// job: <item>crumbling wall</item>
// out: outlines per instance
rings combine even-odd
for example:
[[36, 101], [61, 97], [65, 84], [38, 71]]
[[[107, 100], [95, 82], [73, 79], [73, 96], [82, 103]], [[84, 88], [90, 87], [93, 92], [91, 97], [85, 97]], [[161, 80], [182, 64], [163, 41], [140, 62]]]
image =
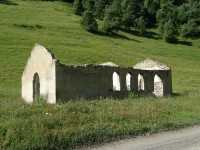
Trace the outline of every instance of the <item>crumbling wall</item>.
[[164, 95], [164, 91], [163, 82], [161, 78], [156, 74], [154, 77], [154, 90], [153, 94], [158, 97], [162, 97]]
[[168, 96], [172, 94], [172, 85], [171, 70], [155, 70], [157, 71], [149, 70], [141, 70], [135, 69], [132, 71], [133, 81], [133, 89], [136, 93], [137, 92], [139, 88], [138, 85], [138, 76], [141, 75], [143, 76], [144, 80], [144, 90], [140, 91], [139, 92], [139, 93], [149, 95], [153, 95], [158, 96], [154, 94], [154, 89], [155, 85], [154, 80], [155, 75], [158, 75], [162, 81], [163, 85], [163, 94], [159, 96]]
[[[63, 99], [90, 98], [102, 97], [117, 96], [125, 96], [127, 93], [125, 82], [125, 76], [124, 69], [118, 68], [120, 67], [100, 66], [96, 65], [76, 66], [68, 66], [58, 63], [57, 62], [56, 69], [56, 94], [58, 101], [59, 99]], [[119, 75], [120, 81], [120, 91], [114, 91], [113, 88], [113, 82], [112, 80], [113, 74], [115, 72]]]
[[[109, 66], [92, 65], [72, 66], [74, 65], [69, 66], [57, 63], [56, 68], [56, 95], [58, 100], [86, 98], [89, 99], [89, 98], [110, 97], [110, 96], [123, 98], [127, 96], [129, 92], [133, 92], [142, 94], [147, 95], [164, 96], [168, 96], [172, 94], [171, 70], [155, 70], [157, 71], [149, 70], [142, 70], [130, 68], [113, 67]], [[162, 91], [158, 91], [155, 94], [155, 83], [154, 81], [155, 75], [159, 76], [162, 81], [163, 87]], [[138, 77], [140, 74], [144, 80], [144, 88], [141, 90], [139, 90], [138, 83], [139, 82]], [[116, 80], [118, 75], [120, 81], [113, 84], [113, 74]], [[119, 85], [121, 87], [114, 87]], [[129, 78], [126, 78], [128, 74]], [[129, 81], [128, 86], [126, 85]], [[160, 88], [156, 90], [161, 90]]]
[[31, 55], [29, 58], [26, 66], [22, 76], [22, 96], [24, 100], [28, 103], [32, 103], [34, 101], [34, 97], [33, 92], [34, 91], [33, 86], [34, 75], [37, 74], [39, 78], [38, 84], [40, 85], [39, 92], [37, 92], [41, 95], [38, 95], [48, 101], [46, 102], [49, 103], [56, 103], [56, 99], [55, 94], [56, 96], [55, 85], [55, 67], [56, 61], [53, 56], [47, 49], [40, 45], [36, 44], [31, 53]]

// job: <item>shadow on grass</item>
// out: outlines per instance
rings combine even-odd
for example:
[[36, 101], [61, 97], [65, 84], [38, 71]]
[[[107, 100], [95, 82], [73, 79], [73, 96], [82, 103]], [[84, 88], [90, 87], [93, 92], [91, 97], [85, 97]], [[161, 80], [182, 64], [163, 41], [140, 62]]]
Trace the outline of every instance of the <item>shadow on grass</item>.
[[188, 46], [192, 46], [193, 45], [192, 42], [178, 39], [174, 39], [169, 42], [166, 43], [177, 45], [175, 44], [179, 45], [177, 44]]
[[33, 30], [45, 28], [42, 26], [37, 24], [35, 25], [21, 24], [14, 24], [12, 25], [19, 28], [23, 28], [29, 30]]
[[180, 93], [175, 93], [177, 92], [173, 93], [172, 92], [172, 97], [179, 97], [184, 95]]
[[93, 33], [97, 35], [109, 37], [117, 39], [122, 39], [134, 41], [140, 43], [141, 43], [141, 41], [127, 37], [127, 36], [114, 32], [108, 34], [103, 32], [95, 32], [97, 33]]
[[181, 97], [179, 96], [183, 97], [194, 96], [199, 96], [200, 94], [200, 92], [197, 90], [186, 90], [181, 93], [174, 93], [173, 92], [172, 97]]
[[[137, 36], [144, 37], [157, 40], [160, 39], [162, 39], [162, 37], [157, 33], [150, 31], [146, 31], [142, 36], [138, 31], [134, 30], [127, 30], [123, 29], [122, 31], [123, 31], [130, 34]], [[179, 44], [188, 46], [192, 46], [193, 45], [192, 42], [183, 40], [178, 40], [170, 44]]]
[[157, 39], [161, 39], [161, 36], [160, 35], [156, 33], [151, 31], [147, 31], [143, 34], [140, 34], [138, 31], [134, 30], [127, 30], [123, 29], [122, 31], [123, 31], [130, 34], [141, 37], [144, 37], [157, 40]]
[[0, 0], [0, 4], [9, 5], [19, 5], [16, 3], [12, 2], [8, 0]]
[[179, 40], [173, 44], [179, 44], [188, 46], [192, 46], [194, 44], [191, 42], [182, 40]]

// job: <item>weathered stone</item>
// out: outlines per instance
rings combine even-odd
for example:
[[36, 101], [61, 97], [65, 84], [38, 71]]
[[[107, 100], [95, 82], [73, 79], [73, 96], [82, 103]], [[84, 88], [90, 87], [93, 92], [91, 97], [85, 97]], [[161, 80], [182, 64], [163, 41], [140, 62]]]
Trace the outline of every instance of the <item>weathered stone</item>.
[[48, 103], [56, 103], [56, 93], [55, 72], [56, 60], [52, 54], [45, 48], [42, 46], [38, 44], [36, 44], [31, 53], [31, 55], [28, 60], [27, 64], [23, 73], [22, 80], [22, 96], [25, 100], [28, 103], [32, 103], [34, 99], [34, 92], [33, 85], [34, 75], [37, 74], [38, 74], [39, 78], [40, 90], [40, 96], [45, 99], [46, 99]]
[[141, 72], [138, 76], [138, 91], [142, 91], [148, 94], [149, 93], [154, 93], [152, 94], [158, 97], [167, 96], [172, 94], [172, 84], [171, 73], [171, 69], [166, 65], [154, 60], [150, 59], [147, 59], [141, 62], [140, 62], [133, 66], [133, 69], [138, 71]]
[[145, 70], [170, 70], [170, 68], [166, 65], [154, 60], [150, 59], [145, 59], [145, 60], [140, 62], [133, 66], [135, 67], [132, 68], [136, 69]]

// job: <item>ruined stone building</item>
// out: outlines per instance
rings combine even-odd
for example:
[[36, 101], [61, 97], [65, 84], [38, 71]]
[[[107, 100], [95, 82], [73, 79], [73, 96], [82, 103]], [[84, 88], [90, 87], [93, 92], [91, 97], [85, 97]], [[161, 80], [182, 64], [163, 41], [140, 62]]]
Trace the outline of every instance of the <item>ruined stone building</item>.
[[60, 63], [49, 50], [44, 47], [40, 45], [36, 44], [32, 51], [22, 76], [22, 97], [27, 103], [31, 103], [40, 97], [44, 99], [49, 103], [54, 104], [60, 101], [74, 99], [84, 98], [89, 99], [89, 98], [110, 97], [123, 97], [127, 96], [129, 92], [132, 92], [150, 95], [154, 95], [157, 97], [168, 96], [172, 94], [172, 84], [171, 69], [165, 65], [151, 59], [147, 59], [131, 67], [124, 68], [117, 65], [111, 62], [104, 63], [96, 65], [95, 64], [81, 65], [65, 65]]

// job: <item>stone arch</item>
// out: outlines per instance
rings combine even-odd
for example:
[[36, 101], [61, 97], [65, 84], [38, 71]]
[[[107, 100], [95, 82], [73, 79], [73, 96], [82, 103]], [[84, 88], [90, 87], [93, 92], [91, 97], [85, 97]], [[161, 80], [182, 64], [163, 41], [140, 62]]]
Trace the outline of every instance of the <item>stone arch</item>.
[[38, 100], [40, 97], [40, 81], [39, 74], [37, 73], [35, 73], [33, 77], [33, 100]]
[[131, 88], [132, 84], [131, 86], [132, 81], [131, 83], [132, 79], [132, 77], [131, 73], [127, 73], [126, 76], [126, 87], [128, 91], [131, 91]]
[[120, 81], [120, 77], [118, 73], [116, 72], [113, 73], [113, 79], [112, 77], [113, 81], [113, 91], [120, 91], [121, 89]]
[[164, 95], [164, 89], [163, 82], [159, 75], [155, 74], [154, 79], [154, 92], [153, 92], [155, 96], [160, 97]]
[[144, 91], [145, 89], [145, 84], [144, 86], [145, 82], [144, 84], [144, 79], [143, 75], [139, 74], [138, 75], [138, 91]]

